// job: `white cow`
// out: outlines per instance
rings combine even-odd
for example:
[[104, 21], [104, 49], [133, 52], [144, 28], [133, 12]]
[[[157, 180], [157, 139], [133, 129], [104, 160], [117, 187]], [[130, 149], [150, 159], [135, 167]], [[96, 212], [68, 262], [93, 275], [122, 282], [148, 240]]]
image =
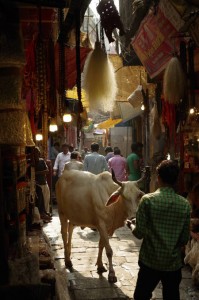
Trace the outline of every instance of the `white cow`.
[[98, 256], [96, 264], [98, 273], [106, 272], [102, 262], [102, 254], [104, 246], [109, 263], [109, 273], [108, 278], [109, 282], [116, 282], [117, 280], [112, 263], [112, 258], [113, 252], [109, 242], [109, 237], [113, 235], [114, 231], [118, 228], [124, 226], [125, 219], [134, 217], [140, 199], [144, 193], [139, 189], [138, 184], [140, 180], [136, 182], [136, 181], [121, 182], [117, 181], [113, 172], [113, 177], [107, 171], [97, 175], [85, 171], [71, 170], [69, 171], [65, 170], [59, 179], [56, 184], [56, 195], [58, 206], [58, 211], [61, 224], [61, 231], [64, 244], [65, 254], [65, 264], [67, 268], [72, 268], [72, 264], [70, 259], [72, 234], [74, 226], [82, 226], [94, 228], [98, 230], [100, 236], [99, 245]]

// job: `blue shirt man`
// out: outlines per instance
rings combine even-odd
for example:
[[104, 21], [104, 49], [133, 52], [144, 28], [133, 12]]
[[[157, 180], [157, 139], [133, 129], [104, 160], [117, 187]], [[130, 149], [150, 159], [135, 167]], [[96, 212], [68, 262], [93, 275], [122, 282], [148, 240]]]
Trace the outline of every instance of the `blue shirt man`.
[[99, 144], [97, 143], [92, 143], [91, 145], [91, 149], [92, 153], [85, 156], [83, 169], [84, 171], [88, 171], [96, 175], [101, 173], [104, 171], [108, 171], [108, 166], [106, 160], [104, 156], [99, 154], [98, 152], [99, 150]]

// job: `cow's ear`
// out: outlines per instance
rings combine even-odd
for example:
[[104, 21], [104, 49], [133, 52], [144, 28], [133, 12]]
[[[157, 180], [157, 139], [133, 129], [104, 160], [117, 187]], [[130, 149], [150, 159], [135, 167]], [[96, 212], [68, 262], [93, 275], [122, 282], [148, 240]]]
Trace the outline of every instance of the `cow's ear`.
[[108, 206], [112, 204], [117, 202], [120, 195], [119, 191], [117, 191], [113, 193], [109, 198], [105, 206]]

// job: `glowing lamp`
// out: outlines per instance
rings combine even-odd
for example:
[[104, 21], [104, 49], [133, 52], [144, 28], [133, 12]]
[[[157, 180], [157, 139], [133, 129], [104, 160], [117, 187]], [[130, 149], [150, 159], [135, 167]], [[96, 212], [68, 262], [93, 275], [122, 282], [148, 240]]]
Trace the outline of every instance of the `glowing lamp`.
[[50, 132], [54, 132], [58, 130], [58, 126], [55, 124], [50, 124], [49, 129]]
[[55, 120], [52, 118], [50, 122], [49, 129], [50, 132], [54, 132], [58, 130], [58, 127]]
[[167, 160], [170, 160], [171, 158], [171, 156], [169, 152], [167, 155]]
[[35, 135], [37, 136], [35, 137], [36, 139], [36, 141], [40, 141], [43, 140], [43, 135], [39, 133]]
[[70, 114], [64, 114], [63, 117], [63, 121], [67, 123], [71, 122], [72, 120], [72, 115]]

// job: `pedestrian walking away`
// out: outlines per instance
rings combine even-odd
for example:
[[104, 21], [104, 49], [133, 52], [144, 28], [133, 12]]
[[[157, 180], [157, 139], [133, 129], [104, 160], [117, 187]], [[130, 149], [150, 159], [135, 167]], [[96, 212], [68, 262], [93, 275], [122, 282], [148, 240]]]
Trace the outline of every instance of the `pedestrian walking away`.
[[99, 149], [99, 144], [97, 143], [92, 143], [91, 146], [91, 151], [92, 153], [85, 156], [83, 169], [84, 171], [88, 171], [94, 174], [99, 174], [104, 171], [108, 171], [108, 165], [104, 156], [98, 153]]
[[71, 154], [71, 156], [70, 161], [66, 162], [65, 167], [64, 165], [64, 170], [83, 170], [83, 163], [79, 160], [81, 160], [81, 156], [79, 152], [77, 151], [73, 151]]
[[127, 164], [128, 180], [131, 181], [135, 181], [141, 178], [141, 169], [140, 162], [141, 164], [140, 158], [138, 152], [139, 152], [139, 148], [137, 143], [133, 143], [131, 146], [131, 150], [132, 152], [127, 158]]
[[140, 250], [138, 263], [140, 268], [134, 293], [134, 300], [147, 300], [151, 299], [153, 291], [160, 280], [163, 287], [162, 291], [164, 300], [180, 300], [179, 286], [182, 278], [181, 269], [183, 265], [182, 254], [182, 247], [186, 245], [189, 239], [190, 233], [190, 214], [191, 210], [189, 202], [183, 197], [177, 194], [174, 188], [178, 178], [179, 168], [176, 162], [171, 160], [164, 160], [156, 167], [158, 184], [159, 188], [155, 192], [144, 195], [139, 204], [136, 214], [136, 224], [128, 222], [133, 233], [138, 239], [143, 239]]
[[127, 163], [125, 158], [121, 156], [121, 152], [119, 148], [115, 148], [114, 151], [114, 156], [108, 160], [108, 165], [110, 170], [110, 172], [112, 168], [115, 174], [116, 179], [120, 181], [126, 181], [127, 179]]
[[55, 142], [51, 148], [50, 151], [50, 158], [52, 162], [54, 162], [56, 158], [59, 153], [60, 144], [57, 142]]
[[91, 153], [88, 148], [89, 147], [84, 147], [82, 151], [81, 152], [81, 156], [83, 162], [85, 157], [85, 156]]
[[113, 150], [111, 146], [107, 146], [105, 149], [105, 154], [106, 152], [105, 158], [108, 163], [108, 161], [109, 159], [114, 156], [114, 154]]

